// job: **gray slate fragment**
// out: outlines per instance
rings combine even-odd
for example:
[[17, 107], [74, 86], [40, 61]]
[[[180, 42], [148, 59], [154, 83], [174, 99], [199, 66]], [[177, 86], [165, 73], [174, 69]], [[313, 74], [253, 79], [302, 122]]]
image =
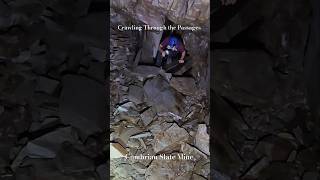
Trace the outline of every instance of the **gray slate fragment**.
[[59, 86], [60, 82], [56, 80], [47, 78], [48, 77], [40, 76], [39, 75], [37, 82], [36, 91], [43, 92], [49, 94], [53, 94], [57, 88]]
[[176, 148], [180, 149], [182, 143], [187, 141], [189, 139], [189, 135], [187, 131], [185, 129], [181, 128], [176, 124], [174, 123], [172, 126], [165, 131], [163, 131], [159, 133], [155, 133], [154, 136], [154, 141], [153, 148], [156, 153], [158, 153], [162, 151], [170, 150], [174, 150], [174, 148]]
[[197, 134], [196, 132], [195, 139], [195, 146], [204, 153], [208, 155], [210, 155], [209, 146], [209, 134], [207, 133], [207, 129], [206, 124], [199, 124], [198, 127]]
[[72, 144], [68, 143], [63, 143], [57, 154], [57, 166], [61, 172], [63, 172], [67, 174], [72, 173], [79, 173], [83, 171], [87, 171], [87, 172], [95, 170], [93, 160], [86, 156], [80, 153]]
[[141, 115], [141, 119], [143, 122], [145, 126], [149, 125], [152, 121], [155, 115], [155, 114], [150, 107], [148, 110], [144, 111]]
[[134, 85], [130, 85], [132, 86], [129, 86], [129, 93], [128, 97], [130, 101], [134, 102], [136, 104], [140, 104], [144, 102], [144, 92], [142, 88], [138, 86]]
[[133, 70], [134, 73], [138, 73], [139, 74], [147, 77], [150, 76], [155, 76], [159, 74], [160, 72], [160, 68], [154, 66], [140, 65], [135, 68]]
[[254, 179], [258, 178], [260, 171], [266, 167], [269, 163], [269, 161], [267, 157], [263, 157], [263, 158], [259, 160], [256, 164], [253, 165], [249, 171], [248, 171], [244, 177], [248, 178], [249, 179]]
[[32, 123], [30, 128], [29, 129], [30, 132], [32, 132], [48, 128], [55, 126], [61, 123], [59, 118], [54, 117], [51, 117], [44, 119], [43, 122], [34, 122]]
[[172, 88], [171, 87], [167, 81], [162, 78], [158, 76], [148, 81], [144, 84], [144, 88], [148, 101], [149, 104], [158, 112], [173, 112], [174, 114], [181, 115], [183, 112], [184, 105], [183, 101], [183, 97]]
[[11, 169], [15, 169], [24, 161], [25, 157], [36, 158], [46, 158], [44, 159], [50, 158], [54, 158], [59, 150], [62, 143], [67, 142], [74, 144], [77, 144], [78, 140], [78, 137], [72, 129], [72, 128], [68, 127], [66, 128], [62, 128], [52, 132], [50, 132], [34, 140], [29, 142], [20, 152], [15, 159], [11, 165]]
[[186, 77], [173, 77], [170, 82], [170, 85], [178, 91], [183, 94], [188, 95], [195, 95], [196, 91], [197, 93], [197, 88], [195, 82], [196, 81], [192, 78]]
[[26, 150], [28, 154], [28, 157], [33, 158], [55, 158], [56, 156], [56, 154], [52, 151], [43, 147], [40, 146], [31, 142], [29, 142], [26, 147]]

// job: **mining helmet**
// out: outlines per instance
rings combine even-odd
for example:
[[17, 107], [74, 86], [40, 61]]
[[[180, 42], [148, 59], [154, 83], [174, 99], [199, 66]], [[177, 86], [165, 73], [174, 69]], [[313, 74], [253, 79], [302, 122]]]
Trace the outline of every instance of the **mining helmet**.
[[178, 41], [178, 39], [176, 37], [172, 36], [170, 36], [169, 43], [170, 48], [171, 47], [175, 47], [177, 45]]

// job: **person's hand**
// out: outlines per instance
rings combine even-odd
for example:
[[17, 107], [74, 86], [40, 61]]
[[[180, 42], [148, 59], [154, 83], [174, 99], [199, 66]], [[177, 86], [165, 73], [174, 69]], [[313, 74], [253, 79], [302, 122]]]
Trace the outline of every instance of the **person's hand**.
[[162, 53], [162, 57], [165, 57], [166, 54], [164, 50]]
[[181, 59], [180, 58], [179, 63], [183, 64], [181, 63], [184, 63], [184, 61], [185, 60]]

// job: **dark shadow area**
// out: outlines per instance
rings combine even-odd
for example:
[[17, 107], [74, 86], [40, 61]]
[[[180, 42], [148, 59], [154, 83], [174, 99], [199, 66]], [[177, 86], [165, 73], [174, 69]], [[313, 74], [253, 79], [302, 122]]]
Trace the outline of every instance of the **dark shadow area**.
[[108, 167], [109, 151], [106, 143], [109, 127], [107, 115], [109, 112], [107, 104], [109, 100], [108, 79], [109, 66], [107, 61], [109, 45], [108, 20], [108, 2], [96, 0], [85, 0], [77, 1], [69, 0], [47, 1], [20, 1], [2, 0], [0, 4], [0, 141], [0, 180], [24, 180], [89, 179], [100, 180], [107, 179], [109, 166]]
[[236, 179], [247, 180], [265, 180], [269, 179], [282, 180], [300, 179], [299, 180], [319, 179], [320, 175], [316, 167], [320, 160], [319, 152], [320, 148], [319, 143], [319, 87], [319, 37], [317, 33], [319, 29], [319, 2], [311, 0], [307, 2], [302, 0], [290, 1], [281, 1], [277, 0], [263, 1], [248, 0], [246, 1], [237, 1], [233, 4], [215, 6], [215, 10], [212, 14], [211, 49], [212, 72], [211, 77], [211, 119], [212, 123], [210, 149], [214, 155], [211, 160], [211, 175], [213, 179], [226, 180]]

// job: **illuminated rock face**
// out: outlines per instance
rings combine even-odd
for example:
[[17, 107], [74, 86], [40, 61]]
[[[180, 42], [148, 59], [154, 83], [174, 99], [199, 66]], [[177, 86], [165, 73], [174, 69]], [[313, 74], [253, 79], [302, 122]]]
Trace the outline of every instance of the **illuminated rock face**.
[[150, 180], [174, 179], [179, 180], [190, 179], [192, 175], [192, 171], [194, 167], [194, 164], [189, 162], [190, 161], [182, 160], [163, 160], [161, 161], [153, 161], [146, 171], [145, 179]]
[[[111, 109], [121, 111], [120, 113], [111, 112], [111, 121], [120, 125], [110, 125], [115, 129], [111, 138], [117, 143], [119, 139], [126, 139], [125, 144], [122, 140], [123, 147], [127, 147], [129, 159], [117, 158], [111, 159], [111, 175], [116, 178], [123, 179], [127, 178], [155, 180], [162, 179], [198, 179], [209, 178], [209, 158], [208, 145], [209, 141], [208, 130], [208, 94], [206, 94], [209, 82], [209, 33], [208, 29], [209, 17], [209, 1], [145, 1], [121, 1], [112, 0], [111, 5], [111, 34], [111, 73], [110, 77], [111, 87]], [[156, 66], [153, 59], [157, 52], [161, 39], [169, 34], [169, 32], [157, 31], [139, 31], [137, 27], [163, 27], [168, 26], [201, 27], [201, 30], [194, 31], [190, 30], [184, 30], [179, 32], [187, 49], [186, 64], [180, 69], [175, 72], [166, 72], [161, 68]], [[138, 135], [129, 133], [132, 125], [138, 126], [145, 131]], [[117, 28], [119, 24], [135, 29], [122, 31]], [[140, 159], [144, 157], [152, 157], [157, 155], [162, 160], [146, 159]], [[131, 126], [128, 122], [134, 122]], [[197, 124], [201, 124], [200, 130]]]
[[162, 25], [165, 17], [172, 21], [173, 23], [178, 24], [196, 25], [205, 24], [209, 24], [210, 8], [210, 0], [144, 0], [140, 1], [132, 0], [111, 0], [111, 7], [116, 9], [120, 9], [127, 13], [129, 13], [134, 19], [138, 19], [146, 24], [153, 25], [153, 26]]
[[182, 143], [187, 141], [189, 137], [188, 133], [185, 129], [181, 128], [176, 124], [173, 124], [170, 128], [165, 131], [160, 132], [155, 134], [155, 141], [153, 147], [153, 148], [156, 153], [165, 152], [169, 152], [175, 150], [177, 147], [179, 150]]
[[[128, 0], [111, 0], [111, 22], [116, 26], [121, 25], [130, 27], [133, 25], [143, 27], [143, 25], [147, 25], [151, 27], [162, 27], [169, 24], [178, 27], [182, 27], [190, 29], [201, 28], [193, 31], [191, 30], [179, 30], [187, 51], [187, 59], [191, 60], [182, 68], [175, 75], [181, 75], [190, 70], [190, 72], [200, 86], [200, 89], [204, 90], [208, 88], [209, 75], [209, 31], [210, 1], [206, 0], [189, 0], [185, 1], [177, 0], [144, 0], [140, 1]], [[153, 64], [152, 58], [156, 57], [160, 42], [163, 35], [163, 31], [153, 32], [155, 31], [139, 31], [137, 30], [132, 33], [132, 31], [124, 31], [120, 34], [129, 34], [128, 37], [136, 37], [136, 39], [128, 41], [133, 43], [138, 42], [136, 55], [132, 63], [135, 68], [137, 64]], [[216, 2], [210, 2], [213, 3], [220, 4]]]

